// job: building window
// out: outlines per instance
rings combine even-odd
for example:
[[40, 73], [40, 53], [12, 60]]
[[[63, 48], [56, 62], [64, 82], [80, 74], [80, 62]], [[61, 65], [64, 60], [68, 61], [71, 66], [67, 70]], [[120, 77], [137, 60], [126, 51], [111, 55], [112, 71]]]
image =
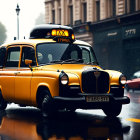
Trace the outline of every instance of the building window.
[[52, 23], [55, 24], [55, 10], [52, 10]]
[[[129, 13], [130, 12], [131, 13], [135, 11], [136, 11], [136, 0], [125, 0], [125, 5], [126, 9], [125, 7], [125, 13]], [[138, 6], [138, 3], [137, 4]], [[137, 9], [138, 9], [138, 8], [137, 7]]]
[[73, 25], [73, 6], [71, 4], [69, 7], [69, 16], [70, 14], [69, 19], [69, 24], [72, 25]]
[[128, 3], [127, 5], [127, 0], [125, 0], [125, 12], [127, 15], [127, 7]]
[[61, 24], [61, 9], [59, 9], [58, 13], [59, 11], [59, 24]]
[[83, 22], [85, 23], [87, 20], [87, 3], [83, 3]]
[[99, 21], [100, 19], [100, 1], [96, 1], [96, 20]]
[[136, 9], [136, 1], [134, 0], [130, 0], [129, 2], [130, 8], [130, 12], [134, 12]]
[[112, 10], [113, 16], [116, 16], [116, 0], [112, 0]]

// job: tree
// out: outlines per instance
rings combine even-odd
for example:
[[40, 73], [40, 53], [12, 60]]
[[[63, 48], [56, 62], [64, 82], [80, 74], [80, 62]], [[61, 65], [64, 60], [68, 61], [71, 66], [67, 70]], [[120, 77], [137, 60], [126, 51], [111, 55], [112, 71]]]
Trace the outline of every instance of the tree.
[[39, 13], [41, 14], [37, 17], [35, 24], [37, 25], [41, 24], [45, 24], [45, 15], [43, 13]]
[[4, 25], [0, 22], [0, 45], [3, 44], [6, 39], [7, 35], [6, 34], [6, 29]]

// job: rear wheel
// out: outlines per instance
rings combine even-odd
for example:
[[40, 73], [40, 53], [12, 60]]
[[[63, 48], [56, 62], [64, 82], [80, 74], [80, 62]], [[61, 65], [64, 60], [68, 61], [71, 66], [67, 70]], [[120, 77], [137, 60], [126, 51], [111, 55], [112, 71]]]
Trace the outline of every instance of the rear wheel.
[[1, 91], [0, 92], [0, 110], [5, 110], [7, 106], [7, 102], [3, 99]]
[[115, 117], [119, 115], [122, 109], [122, 105], [120, 104], [115, 103], [117, 104], [108, 105], [103, 108], [104, 113], [109, 117]]

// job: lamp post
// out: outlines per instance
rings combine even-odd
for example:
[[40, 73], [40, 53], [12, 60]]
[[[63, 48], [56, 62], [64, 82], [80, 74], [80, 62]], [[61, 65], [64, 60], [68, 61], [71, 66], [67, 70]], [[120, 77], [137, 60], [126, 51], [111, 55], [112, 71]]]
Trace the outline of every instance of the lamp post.
[[16, 10], [17, 16], [17, 38], [19, 41], [19, 15], [20, 9], [18, 3], [17, 6], [15, 10]]

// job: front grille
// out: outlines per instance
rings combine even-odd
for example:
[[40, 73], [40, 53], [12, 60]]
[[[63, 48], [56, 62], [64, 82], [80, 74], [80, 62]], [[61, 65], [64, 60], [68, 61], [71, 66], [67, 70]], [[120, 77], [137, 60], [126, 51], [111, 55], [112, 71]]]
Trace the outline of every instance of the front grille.
[[[107, 93], [109, 89], [109, 74], [107, 72], [101, 71], [92, 71], [94, 70], [90, 71], [92, 70], [88, 71], [83, 71], [82, 74], [82, 88], [83, 92], [88, 93]], [[98, 73], [96, 74], [95, 72], [96, 72]]]

